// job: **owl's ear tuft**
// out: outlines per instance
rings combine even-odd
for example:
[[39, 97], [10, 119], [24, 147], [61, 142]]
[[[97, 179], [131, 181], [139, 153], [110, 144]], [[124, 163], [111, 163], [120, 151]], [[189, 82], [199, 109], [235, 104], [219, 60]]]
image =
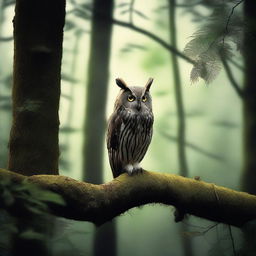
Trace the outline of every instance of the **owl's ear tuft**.
[[147, 92], [148, 91], [149, 91], [154, 79], [153, 78], [149, 78], [145, 86]]
[[121, 89], [125, 90], [129, 90], [128, 86], [127, 85], [122, 78], [118, 78], [116, 79], [116, 83]]

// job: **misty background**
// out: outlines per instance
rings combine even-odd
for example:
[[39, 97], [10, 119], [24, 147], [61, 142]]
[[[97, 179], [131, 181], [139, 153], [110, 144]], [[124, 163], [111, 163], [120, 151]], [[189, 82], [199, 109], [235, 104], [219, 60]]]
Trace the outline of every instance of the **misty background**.
[[[208, 84], [202, 79], [195, 83], [191, 83], [190, 74], [193, 65], [178, 57], [186, 127], [185, 147], [188, 177], [200, 176], [200, 180], [234, 189], [240, 189], [242, 158], [242, 102], [232, 86], [223, 67], [215, 80]], [[128, 27], [113, 24], [112, 30], [109, 69], [109, 75], [107, 91], [107, 101], [105, 118], [106, 122], [113, 110], [114, 102], [119, 90], [115, 83], [115, 78], [122, 77], [129, 85], [144, 86], [149, 77], [154, 77], [151, 93], [153, 101], [153, 112], [155, 116], [153, 138], [147, 153], [141, 164], [144, 169], [161, 172], [179, 174], [179, 157], [177, 147], [177, 136], [178, 118], [175, 100], [173, 64], [170, 52], [149, 37]], [[174, 208], [160, 205], [149, 205], [134, 209], [116, 218], [117, 232], [117, 255], [149, 255], [183, 255], [183, 238], [190, 241], [194, 255], [233, 255], [234, 246], [237, 251], [241, 245], [241, 235], [239, 229], [193, 217], [184, 220], [183, 224], [174, 222]], [[88, 81], [89, 60], [91, 33], [91, 17], [74, 11], [75, 6], [90, 3], [84, 0], [74, 1], [68, 0], [66, 8], [66, 23], [64, 33], [60, 114], [60, 174], [81, 180], [83, 179], [83, 144], [86, 139], [84, 130]], [[12, 1], [0, 0], [0, 38], [7, 40], [0, 40], [0, 167], [6, 167], [7, 161], [9, 132], [11, 124], [11, 94], [13, 58], [12, 21], [14, 14], [14, 5]], [[133, 1], [135, 11], [132, 15], [133, 24], [158, 36], [166, 42], [170, 42], [169, 14], [166, 1], [147, 0]], [[71, 252], [82, 255], [93, 255], [94, 225], [86, 222], [68, 221], [63, 219], [64, 233], [54, 244], [56, 254], [67, 255]], [[196, 20], [196, 15], [184, 6], [176, 6], [176, 26], [177, 48], [182, 52], [194, 33], [203, 24]], [[113, 11], [115, 20], [130, 22], [129, 1], [116, 0]], [[106, 144], [104, 142], [103, 173], [104, 182], [112, 181], [112, 174], [108, 161]], [[230, 66], [238, 84], [243, 85], [243, 74], [237, 67]], [[212, 13], [211, 9], [198, 5], [196, 10], [206, 17]], [[241, 65], [242, 59], [238, 51], [233, 51], [233, 59]], [[227, 22], [228, 17], [223, 16], [223, 23]], [[97, 101], [104, 97], [99, 93]], [[100, 65], [97, 72], [102, 73]], [[242, 8], [237, 7], [236, 13]]]

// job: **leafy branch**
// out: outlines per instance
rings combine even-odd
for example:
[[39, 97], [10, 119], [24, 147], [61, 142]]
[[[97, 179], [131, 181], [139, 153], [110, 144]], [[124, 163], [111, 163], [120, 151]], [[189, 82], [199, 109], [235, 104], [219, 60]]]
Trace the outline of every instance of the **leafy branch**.
[[[241, 49], [243, 34], [243, 20], [237, 12], [235, 18], [231, 19], [234, 15], [234, 11], [237, 6], [241, 4], [244, 0], [241, 0], [232, 7], [231, 11], [229, 11], [229, 5], [224, 2], [215, 7], [211, 15], [196, 33], [193, 34], [192, 38], [185, 47], [184, 52], [188, 57], [192, 58], [195, 62], [194, 66], [191, 72], [191, 82], [197, 82], [200, 76], [203, 79], [208, 83], [212, 82], [218, 75], [221, 69], [221, 64], [223, 66], [231, 85], [235, 90], [238, 95], [242, 98], [244, 95], [242, 90], [237, 83], [231, 70], [228, 64], [228, 61], [241, 70], [243, 70], [243, 68], [232, 60], [233, 50], [230, 43], [234, 43], [238, 50]], [[227, 36], [229, 40], [228, 43], [224, 40]], [[227, 16], [227, 22], [222, 18]]]

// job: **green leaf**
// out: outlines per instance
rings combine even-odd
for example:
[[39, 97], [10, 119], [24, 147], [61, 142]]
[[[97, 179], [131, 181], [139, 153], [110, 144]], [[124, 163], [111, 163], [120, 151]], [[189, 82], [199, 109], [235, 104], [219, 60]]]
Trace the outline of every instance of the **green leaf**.
[[18, 230], [16, 226], [14, 225], [16, 224], [10, 223], [7, 223], [0, 225], [0, 234], [7, 233], [5, 234], [10, 233], [18, 233]]
[[3, 192], [2, 197], [5, 205], [8, 207], [12, 205], [14, 203], [15, 199], [13, 195], [10, 191], [11, 190], [5, 189]]
[[33, 231], [35, 230], [30, 229], [28, 230], [27, 230], [23, 232], [18, 236], [21, 238], [31, 240], [44, 240], [46, 239], [46, 235]]
[[63, 198], [58, 194], [50, 191], [44, 190], [46, 191], [41, 191], [41, 192], [34, 195], [34, 198], [38, 199], [37, 200], [50, 202], [60, 205], [65, 206], [66, 204]]

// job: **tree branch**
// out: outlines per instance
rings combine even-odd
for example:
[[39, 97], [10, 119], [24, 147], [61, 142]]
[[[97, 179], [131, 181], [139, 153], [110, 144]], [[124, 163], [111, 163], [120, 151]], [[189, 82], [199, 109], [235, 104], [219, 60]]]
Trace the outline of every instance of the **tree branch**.
[[[111, 19], [111, 20], [113, 24], [128, 28], [139, 33], [149, 37], [149, 38], [158, 43], [166, 49], [171, 52], [175, 54], [191, 64], [195, 64], [195, 61], [190, 58], [181, 52], [173, 46], [168, 43], [153, 33], [137, 26], [133, 24], [133, 20], [131, 15], [130, 17], [130, 22], [126, 22], [114, 19], [115, 18]], [[134, 7], [134, 2], [133, 0], [131, 1], [130, 14], [131, 12], [131, 7], [134, 12], [134, 10], [133, 5]], [[78, 5], [73, 1], [75, 8], [75, 9], [79, 10], [80, 9], [79, 5]], [[87, 6], [83, 6], [84, 9], [91, 11], [91, 10], [92, 9]], [[107, 20], [110, 18], [106, 17], [103, 16], [102, 18], [104, 18]], [[71, 13], [74, 11], [70, 11]]]
[[225, 42], [225, 38], [228, 34], [229, 33], [228, 28], [230, 22], [234, 12], [235, 8], [243, 2], [245, 1], [243, 0], [241, 0], [235, 4], [232, 8], [227, 20], [227, 22], [225, 28], [225, 33], [223, 39], [223, 46]]
[[243, 98], [244, 96], [244, 92], [239, 86], [235, 80], [235, 79], [229, 66], [225, 58], [221, 53], [220, 56], [220, 57], [224, 68], [231, 85], [234, 89], [239, 97]]
[[[185, 141], [185, 146], [203, 155], [218, 161], [224, 161], [224, 158], [222, 156], [209, 152], [206, 150], [197, 145], [187, 141]], [[160, 131], [161, 136], [162, 135], [169, 140], [175, 142], [177, 142], [178, 138], [172, 135], [166, 133], [162, 131]]]
[[11, 37], [0, 37], [0, 41], [3, 42], [8, 42], [13, 40], [13, 36], [9, 36]]
[[54, 214], [67, 218], [92, 222], [98, 225], [102, 224], [125, 212], [131, 208], [151, 203], [159, 203], [168, 205], [172, 205], [181, 209], [186, 213], [210, 220], [224, 223], [240, 227], [247, 222], [256, 219], [256, 196], [201, 181], [176, 175], [145, 171], [142, 174], [131, 176], [124, 174], [106, 184], [96, 185], [78, 181], [68, 177], [56, 175], [43, 175], [25, 176], [2, 169], [0, 169], [0, 178], [8, 177], [17, 182], [27, 181], [39, 185], [45, 189], [53, 191], [61, 195], [67, 203], [66, 207], [57, 206], [50, 206]]
[[114, 24], [131, 29], [132, 30], [140, 33], [148, 37], [158, 43], [162, 46], [169, 51], [174, 53], [186, 61], [192, 64], [195, 64], [195, 61], [188, 57], [184, 54], [168, 43], [156, 35], [142, 28], [136, 26], [130, 23], [121, 21], [114, 19], [112, 19], [113, 24]]

